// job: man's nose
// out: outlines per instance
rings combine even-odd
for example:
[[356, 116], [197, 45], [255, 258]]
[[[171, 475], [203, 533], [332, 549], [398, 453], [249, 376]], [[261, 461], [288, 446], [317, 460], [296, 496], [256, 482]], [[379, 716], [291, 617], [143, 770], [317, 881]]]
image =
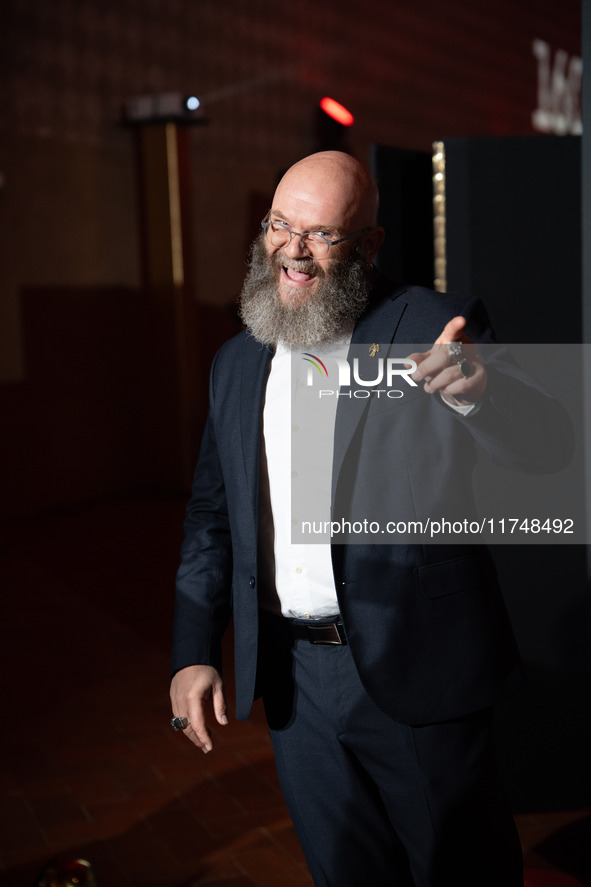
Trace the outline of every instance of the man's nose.
[[308, 257], [309, 254], [300, 235], [296, 233], [293, 233], [291, 240], [282, 250], [291, 258], [297, 258]]

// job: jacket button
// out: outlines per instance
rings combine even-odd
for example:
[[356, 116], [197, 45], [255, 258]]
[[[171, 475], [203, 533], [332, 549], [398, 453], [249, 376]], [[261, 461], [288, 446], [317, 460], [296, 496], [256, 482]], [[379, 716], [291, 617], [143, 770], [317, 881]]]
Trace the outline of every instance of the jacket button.
[[254, 576], [251, 576], [249, 579], [249, 584], [251, 589], [254, 589], [256, 584], [256, 581]]

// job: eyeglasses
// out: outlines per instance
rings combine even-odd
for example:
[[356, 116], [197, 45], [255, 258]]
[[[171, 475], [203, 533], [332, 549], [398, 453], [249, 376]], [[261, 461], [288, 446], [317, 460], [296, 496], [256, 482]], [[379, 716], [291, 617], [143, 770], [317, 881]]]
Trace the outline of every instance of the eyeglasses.
[[371, 227], [365, 227], [349, 235], [332, 241], [329, 236], [319, 231], [312, 231], [301, 233], [294, 231], [286, 221], [277, 218], [269, 219], [269, 212], [261, 224], [265, 234], [266, 238], [274, 247], [281, 249], [289, 246], [294, 236], [299, 237], [302, 249], [312, 258], [321, 259], [327, 256], [331, 247], [355, 238], [371, 230]]

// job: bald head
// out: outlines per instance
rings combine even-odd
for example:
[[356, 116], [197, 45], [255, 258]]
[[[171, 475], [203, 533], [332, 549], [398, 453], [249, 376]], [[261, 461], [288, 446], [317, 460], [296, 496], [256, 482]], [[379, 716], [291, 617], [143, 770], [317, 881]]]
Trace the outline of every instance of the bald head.
[[[368, 269], [383, 238], [383, 230], [375, 226], [378, 198], [376, 185], [368, 170], [357, 160], [344, 152], [326, 151], [305, 157], [288, 170], [277, 186], [269, 216], [271, 223], [271, 236], [267, 235], [263, 245], [276, 270], [278, 299], [285, 305], [296, 306], [309, 301], [317, 291], [320, 281], [327, 279], [340, 264], [354, 258]], [[301, 236], [311, 232], [324, 235], [324, 245], [328, 241], [328, 253], [312, 258], [307, 241]], [[290, 231], [289, 239], [283, 234]]]
[[308, 217], [308, 225], [298, 229], [295, 219], [287, 219], [296, 230], [308, 230], [322, 226], [335, 228], [341, 236], [362, 228], [375, 226], [378, 206], [378, 192], [376, 184], [368, 169], [351, 155], [336, 151], [326, 151], [307, 156], [292, 166], [284, 176], [278, 185], [273, 203], [273, 210], [285, 214], [284, 204], [292, 213], [297, 212]]

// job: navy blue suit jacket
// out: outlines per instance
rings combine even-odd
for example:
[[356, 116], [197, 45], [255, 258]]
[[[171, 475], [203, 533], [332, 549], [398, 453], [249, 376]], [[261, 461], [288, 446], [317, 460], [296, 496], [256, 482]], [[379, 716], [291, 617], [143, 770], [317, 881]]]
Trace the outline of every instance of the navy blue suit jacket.
[[[421, 724], [451, 719], [486, 707], [521, 684], [521, 664], [489, 552], [481, 545], [332, 545], [333, 573], [345, 629], [361, 679], [372, 698], [389, 716], [404, 723]], [[188, 508], [177, 584], [172, 672], [193, 664], [210, 664], [221, 670], [221, 640], [232, 614], [234, 620], [237, 717], [248, 718], [256, 690], [258, 638], [257, 555], [259, 451], [264, 395], [272, 351], [243, 332], [222, 346], [213, 363], [210, 378], [210, 407]], [[568, 457], [568, 442], [555, 441], [540, 451], [540, 443], [550, 438], [539, 431], [541, 421], [549, 428], [564, 428], [565, 419], [559, 406], [515, 367], [501, 364], [491, 372], [486, 396], [477, 416], [464, 418], [445, 408], [438, 398], [422, 394], [441, 431], [439, 458], [431, 461], [429, 486], [436, 491], [451, 469], [461, 440], [462, 461], [479, 446], [510, 466], [524, 467], [523, 453], [512, 451], [513, 429], [520, 424], [520, 441], [531, 428], [529, 454], [534, 471], [552, 469]], [[467, 301], [419, 287], [401, 287], [394, 292], [380, 279], [368, 308], [354, 329], [353, 343], [433, 343], [451, 317], [461, 314], [467, 318], [467, 334], [476, 342], [494, 342], [485, 309], [476, 299]], [[365, 408], [362, 402], [349, 401], [346, 408], [339, 403], [335, 441], [333, 486], [337, 489], [340, 468], [352, 458], [350, 445]], [[357, 447], [354, 456], [363, 468], [364, 450]], [[405, 483], [403, 470], [391, 473]]]

